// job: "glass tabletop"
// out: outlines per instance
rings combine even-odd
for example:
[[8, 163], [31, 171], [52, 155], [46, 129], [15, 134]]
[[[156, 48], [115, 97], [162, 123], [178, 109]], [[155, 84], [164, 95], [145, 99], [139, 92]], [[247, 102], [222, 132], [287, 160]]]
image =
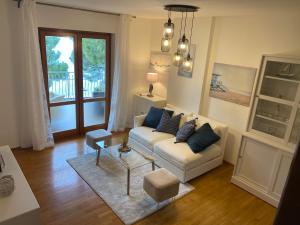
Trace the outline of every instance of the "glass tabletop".
[[[101, 155], [103, 151], [104, 152], [115, 160], [119, 162], [128, 169], [133, 169], [149, 164], [154, 163], [154, 159], [152, 156], [145, 154], [133, 146], [128, 146], [132, 149], [130, 151], [125, 153], [121, 153], [119, 150], [120, 144], [119, 145], [115, 145], [103, 148], [101, 148]], [[103, 145], [99, 142], [96, 144], [102, 147]]]

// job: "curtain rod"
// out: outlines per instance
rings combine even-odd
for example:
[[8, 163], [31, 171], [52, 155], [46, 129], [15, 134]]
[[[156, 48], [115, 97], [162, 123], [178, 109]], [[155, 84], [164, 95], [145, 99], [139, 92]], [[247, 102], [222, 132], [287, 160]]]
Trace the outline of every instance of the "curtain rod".
[[63, 8], [68, 9], [83, 11], [97, 13], [112, 15], [119, 16], [121, 15], [118, 13], [107, 12], [95, 10], [81, 8], [69, 6], [60, 4], [56, 4], [40, 2], [36, 2], [36, 4], [48, 6]]

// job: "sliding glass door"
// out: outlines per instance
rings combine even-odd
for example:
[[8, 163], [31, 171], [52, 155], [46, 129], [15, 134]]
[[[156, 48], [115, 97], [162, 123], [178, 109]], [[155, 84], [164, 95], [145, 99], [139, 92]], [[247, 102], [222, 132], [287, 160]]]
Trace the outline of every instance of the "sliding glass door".
[[51, 118], [51, 126], [54, 133], [55, 137], [66, 136], [85, 133], [86, 131], [101, 128], [106, 128], [109, 114], [110, 98], [110, 34], [60, 30], [40, 28], [39, 31], [43, 69], [48, 100], [49, 110]]

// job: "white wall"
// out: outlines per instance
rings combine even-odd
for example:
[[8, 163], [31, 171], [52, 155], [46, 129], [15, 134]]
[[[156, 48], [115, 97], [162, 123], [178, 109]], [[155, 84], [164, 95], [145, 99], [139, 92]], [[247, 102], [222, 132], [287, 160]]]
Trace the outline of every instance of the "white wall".
[[209, 97], [208, 94], [212, 68], [214, 62], [259, 68], [261, 60], [263, 54], [273, 54], [300, 55], [300, 47], [299, 43], [300, 37], [300, 15], [280, 15], [257, 16], [220, 17], [216, 17], [215, 31], [212, 43], [212, 50], [209, 62], [204, 97], [201, 106], [202, 108], [201, 113], [226, 124], [230, 127], [229, 133], [229, 138], [225, 154], [225, 160], [235, 164], [236, 159], [242, 132], [246, 131], [247, 124], [250, 108], [213, 98]]
[[18, 128], [17, 123], [16, 94], [14, 84], [15, 86], [16, 82], [14, 75], [15, 59], [12, 51], [12, 47], [15, 43], [12, 42], [12, 37], [13, 35], [12, 30], [15, 29], [11, 26], [10, 21], [17, 15], [16, 8], [16, 3], [12, 1], [7, 0], [5, 1], [0, 1], [0, 27], [1, 31], [0, 42], [0, 69], [1, 67], [0, 74], [0, 145], [9, 145], [12, 147], [18, 147]]
[[[212, 18], [208, 17], [203, 18], [196, 18], [194, 22], [194, 27], [193, 31], [192, 44], [196, 44], [196, 51], [194, 63], [193, 76], [190, 78], [182, 77], [177, 75], [177, 67], [172, 67], [171, 72], [168, 83], [168, 98], [167, 96], [168, 103], [172, 104], [191, 112], [198, 113], [201, 106], [201, 102], [202, 86], [205, 74], [207, 57], [209, 46], [211, 29], [212, 25]], [[179, 37], [180, 20], [176, 19], [175, 24], [177, 33], [174, 36], [174, 41], [172, 53], [174, 53], [176, 48], [176, 44]], [[190, 24], [186, 25], [189, 29]], [[189, 39], [189, 32], [187, 32], [188, 37]]]
[[129, 104], [128, 111], [127, 125], [130, 127], [133, 125], [133, 98], [134, 94], [139, 93], [143, 93], [147, 91], [146, 74], [149, 68], [151, 43], [151, 20], [147, 19], [139, 18], [133, 18], [130, 24], [129, 47], [129, 72], [128, 87], [130, 98], [128, 104]]
[[56, 28], [73, 30], [92, 31], [97, 32], [116, 33], [118, 25], [118, 20], [119, 16], [90, 12], [83, 11], [79, 10], [75, 10], [63, 8], [47, 6], [37, 4], [37, 16], [38, 26], [43, 27], [52, 28]]
[[[167, 21], [160, 19], [153, 19], [155, 20], [151, 20], [151, 52], [161, 52], [161, 41], [163, 30], [163, 24]], [[158, 82], [155, 83], [153, 93], [162, 97], [167, 98], [168, 84], [169, 77], [170, 75], [170, 71], [164, 71], [166, 72], [162, 72], [158, 73]]]

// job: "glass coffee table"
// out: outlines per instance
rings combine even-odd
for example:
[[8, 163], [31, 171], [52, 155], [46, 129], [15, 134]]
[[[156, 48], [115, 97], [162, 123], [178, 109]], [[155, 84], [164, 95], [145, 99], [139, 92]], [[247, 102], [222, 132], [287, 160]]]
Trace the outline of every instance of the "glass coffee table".
[[109, 156], [115, 161], [120, 164], [127, 169], [127, 195], [130, 195], [130, 175], [132, 170], [149, 164], [150, 165], [152, 166], [152, 170], [155, 170], [155, 165], [154, 158], [150, 155], [145, 154], [140, 150], [139, 150], [134, 146], [129, 146], [131, 150], [129, 152], [123, 153], [119, 151], [119, 148], [120, 144], [107, 147], [104, 147], [103, 142], [101, 141], [96, 143], [100, 149], [98, 149], [101, 158], [101, 152], [105, 152]]

